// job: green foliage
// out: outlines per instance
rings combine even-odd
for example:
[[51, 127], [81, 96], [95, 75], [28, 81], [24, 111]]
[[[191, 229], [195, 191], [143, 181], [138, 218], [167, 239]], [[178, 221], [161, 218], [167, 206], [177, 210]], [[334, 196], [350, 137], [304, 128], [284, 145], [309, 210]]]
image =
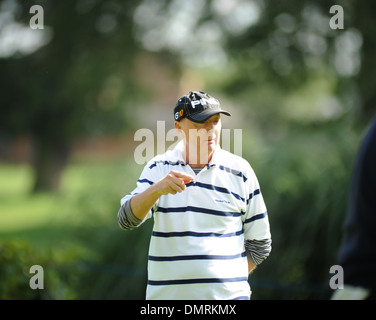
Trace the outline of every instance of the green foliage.
[[[58, 195], [49, 193], [30, 195], [26, 190], [32, 179], [28, 166], [6, 165], [0, 165], [0, 213], [0, 299], [143, 299], [145, 294], [146, 276], [146, 262], [151, 223], [147, 224], [141, 229], [129, 233], [121, 230], [117, 224], [116, 214], [120, 206], [120, 198], [133, 188], [140, 172], [141, 168], [133, 163], [133, 159], [111, 163], [72, 164], [68, 167], [63, 177], [62, 190]], [[45, 278], [45, 290], [31, 290], [29, 284], [32, 275], [28, 271], [33, 264], [43, 266]]]
[[350, 180], [359, 140], [359, 133], [350, 130], [346, 118], [331, 122], [304, 126], [293, 126], [280, 137], [271, 142], [266, 142], [253, 153], [249, 147], [245, 156], [252, 164], [259, 178], [264, 198], [267, 205], [273, 240], [271, 256], [251, 275], [250, 282], [254, 284], [254, 299], [329, 299], [331, 292], [329, 288], [329, 268], [337, 262], [337, 255], [343, 236], [343, 225], [347, 208]]
[[83, 299], [102, 299], [141, 300], [145, 298], [145, 294], [147, 277], [147, 268], [148, 246], [150, 238], [152, 224], [150, 221], [144, 224], [141, 229], [130, 231], [123, 231], [117, 225], [115, 217], [113, 220], [113, 226], [109, 227], [104, 230], [99, 228], [90, 231], [91, 235], [94, 230], [96, 236], [88, 245], [97, 252], [98, 258], [91, 261], [86, 261], [81, 264], [82, 270], [86, 271], [80, 281], [80, 285], [77, 290], [78, 296]]
[[[38, 140], [51, 139], [60, 142], [69, 142], [78, 135], [112, 133], [122, 131], [129, 124], [124, 114], [124, 97], [133, 95], [135, 99], [139, 91], [135, 91], [130, 72], [134, 56], [137, 51], [132, 39], [131, 28], [132, 1], [112, 1], [110, 5], [105, 1], [86, 2], [69, 1], [59, 2], [38, 1], [32, 4], [40, 4], [44, 10], [45, 29], [34, 31], [42, 36], [52, 32], [52, 39], [35, 53], [27, 56], [16, 55], [0, 59], [0, 70], [8, 76], [0, 82], [3, 89], [2, 111], [7, 113], [7, 118], [0, 118], [1, 132], [30, 134]], [[17, 9], [14, 22], [22, 23], [27, 26], [31, 17], [29, 13], [30, 5], [16, 1]], [[103, 29], [100, 22], [107, 18], [113, 26], [111, 29]]]
[[[21, 240], [12, 240], [10, 241], [2, 241], [0, 244], [0, 281], [1, 285], [0, 292], [0, 300], [59, 299], [73, 299], [77, 297], [74, 288], [80, 276], [77, 272], [70, 272], [61, 266], [68, 265], [77, 260], [77, 254], [74, 250], [66, 251], [62, 251], [55, 247], [53, 251], [43, 252]], [[44, 289], [31, 289], [29, 282], [34, 273], [30, 273], [30, 268], [34, 265], [39, 265], [43, 267], [44, 273]]]

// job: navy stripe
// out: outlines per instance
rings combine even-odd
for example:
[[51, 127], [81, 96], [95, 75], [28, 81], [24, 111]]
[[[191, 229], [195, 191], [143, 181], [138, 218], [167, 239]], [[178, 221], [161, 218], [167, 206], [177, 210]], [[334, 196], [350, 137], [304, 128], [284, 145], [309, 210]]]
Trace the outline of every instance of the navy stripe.
[[244, 223], [248, 223], [252, 222], [256, 220], [265, 218], [267, 216], [267, 212], [260, 214], [254, 216], [250, 218], [245, 220]]
[[230, 300], [250, 300], [250, 296], [241, 296], [237, 297]]
[[241, 258], [246, 256], [246, 252], [242, 252], [244, 253], [233, 255], [194, 255], [174, 256], [150, 256], [149, 254], [149, 260], [152, 261], [171, 261], [192, 260], [229, 260]]
[[218, 191], [219, 192], [233, 195], [235, 198], [244, 202], [245, 202], [245, 199], [241, 197], [237, 194], [230, 191], [227, 188], [215, 186], [210, 184], [207, 184], [199, 182], [195, 181], [197, 182], [191, 182], [185, 185], [188, 187], [192, 186], [196, 186], [207, 189], [212, 190]]
[[243, 230], [241, 230], [236, 232], [223, 234], [219, 233], [214, 233], [210, 232], [206, 233], [201, 233], [188, 231], [182, 232], [158, 232], [154, 231], [152, 232], [152, 236], [159, 237], [166, 237], [164, 238], [173, 237], [183, 237], [187, 236], [196, 237], [229, 237], [238, 236], [242, 234], [243, 234]]
[[209, 209], [197, 207], [189, 206], [185, 207], [170, 207], [166, 208], [162, 207], [158, 207], [158, 211], [161, 212], [165, 213], [174, 212], [183, 212], [190, 211], [199, 213], [216, 215], [221, 216], [231, 216], [236, 217], [241, 216], [241, 212], [226, 212]]
[[158, 280], [160, 281], [150, 280], [148, 281], [148, 285], [172, 285], [189, 284], [210, 283], [218, 283], [233, 282], [237, 282], [248, 281], [248, 278], [242, 277], [238, 277], [234, 278], [210, 278], [190, 279], [170, 280]]
[[162, 163], [164, 165], [173, 165], [171, 166], [180, 165], [184, 166], [187, 164], [183, 161], [179, 161], [179, 160], [175, 162], [170, 161], [166, 161], [160, 160], [159, 161], [155, 161], [154, 163], [149, 166], [149, 169], [153, 169], [152, 168], [157, 166], [158, 163]]
[[[174, 162], [172, 161], [163, 160], [159, 160], [152, 163], [149, 167], [149, 169], [151, 169], [155, 167], [160, 163], [164, 165], [170, 165], [174, 166], [178, 165], [185, 166], [187, 165], [186, 162], [178, 160]], [[240, 171], [221, 165], [218, 166], [219, 169], [230, 173], [236, 175], [234, 176], [238, 176], [243, 179], [244, 182], [247, 181], [247, 177]], [[211, 169], [210, 168], [215, 166], [215, 164], [209, 165], [208, 163], [207, 168], [207, 169]]]
[[247, 206], [249, 202], [254, 196], [255, 196], [261, 193], [261, 190], [260, 189], [256, 189], [253, 193], [250, 194], [247, 200]]
[[152, 185], [155, 183], [147, 179], [140, 179], [138, 180], [137, 181], [137, 182], [142, 183], [147, 183], [151, 185]]
[[222, 165], [219, 165], [218, 167], [219, 169], [230, 173], [236, 175], [234, 176], [238, 176], [243, 179], [244, 182], [248, 180], [247, 179], [245, 175], [241, 172], [237, 170], [226, 167]]

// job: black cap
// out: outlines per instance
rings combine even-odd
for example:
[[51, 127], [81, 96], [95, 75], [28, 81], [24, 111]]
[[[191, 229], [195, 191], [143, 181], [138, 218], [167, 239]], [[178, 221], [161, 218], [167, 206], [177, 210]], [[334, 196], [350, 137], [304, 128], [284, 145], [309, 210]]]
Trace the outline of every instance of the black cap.
[[222, 113], [228, 116], [232, 115], [228, 112], [221, 109], [219, 101], [208, 94], [204, 92], [200, 91], [192, 91], [187, 94], [183, 96], [178, 100], [176, 105], [174, 109], [174, 117], [177, 122], [184, 118], [187, 118], [193, 122], [202, 123], [204, 122], [212, 116], [219, 113]]

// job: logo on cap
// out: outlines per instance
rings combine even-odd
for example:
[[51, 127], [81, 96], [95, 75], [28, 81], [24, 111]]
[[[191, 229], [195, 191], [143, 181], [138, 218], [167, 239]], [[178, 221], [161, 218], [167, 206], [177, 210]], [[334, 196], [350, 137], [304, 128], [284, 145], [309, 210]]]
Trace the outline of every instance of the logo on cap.
[[210, 108], [212, 107], [212, 105], [218, 106], [218, 104], [217, 100], [211, 97], [208, 99], [202, 98], [199, 100], [197, 100], [191, 101], [191, 105], [194, 110], [196, 106], [196, 105], [200, 105], [205, 108], [205, 107]]
[[181, 117], [183, 116], [184, 110], [185, 109], [181, 109], [180, 111], [175, 113], [175, 120], [177, 120]]

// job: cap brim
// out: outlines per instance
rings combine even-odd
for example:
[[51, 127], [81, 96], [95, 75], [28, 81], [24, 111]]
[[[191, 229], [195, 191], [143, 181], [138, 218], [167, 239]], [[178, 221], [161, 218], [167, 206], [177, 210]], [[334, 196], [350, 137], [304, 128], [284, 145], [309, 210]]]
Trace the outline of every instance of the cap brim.
[[232, 115], [228, 112], [224, 110], [211, 110], [209, 109], [202, 112], [194, 114], [187, 116], [188, 119], [194, 122], [201, 123], [205, 122], [207, 120], [214, 115], [219, 113], [224, 114], [228, 116], [230, 116]]

